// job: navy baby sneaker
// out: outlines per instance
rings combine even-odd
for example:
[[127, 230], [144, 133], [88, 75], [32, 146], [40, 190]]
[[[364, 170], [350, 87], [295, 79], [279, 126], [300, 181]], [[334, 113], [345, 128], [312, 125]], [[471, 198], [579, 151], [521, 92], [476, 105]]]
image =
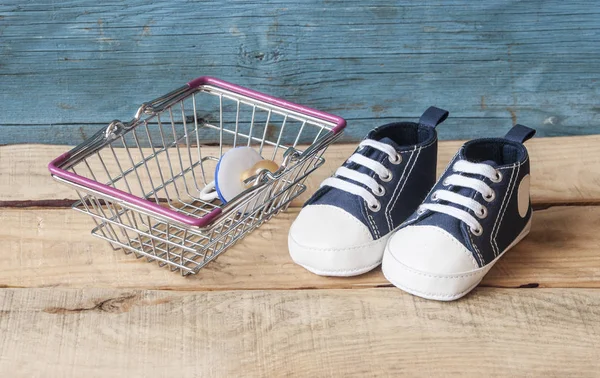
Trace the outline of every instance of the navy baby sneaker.
[[529, 233], [532, 213], [529, 194], [530, 180], [530, 169], [527, 151], [523, 143], [534, 135], [535, 130], [516, 124], [504, 138], [473, 139], [462, 146], [421, 206], [390, 238], [384, 254], [382, 269], [385, 276], [392, 284], [405, 291], [424, 298], [447, 301], [460, 298], [473, 289], [501, 256]]
[[372, 130], [360, 144], [351, 157], [335, 172], [334, 176], [323, 181], [320, 188], [306, 203], [291, 227], [288, 238], [289, 252], [294, 261], [315, 274], [331, 276], [352, 276], [367, 272], [378, 266], [381, 262], [386, 243], [391, 232], [416, 210], [435, 182], [437, 155], [437, 136], [435, 127], [446, 119], [448, 112], [431, 106], [421, 117], [419, 123], [405, 122], [387, 124]]

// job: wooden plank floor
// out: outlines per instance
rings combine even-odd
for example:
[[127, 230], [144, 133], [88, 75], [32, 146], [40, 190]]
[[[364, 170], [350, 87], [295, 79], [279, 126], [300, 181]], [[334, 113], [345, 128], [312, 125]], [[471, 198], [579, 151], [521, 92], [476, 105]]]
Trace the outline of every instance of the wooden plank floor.
[[[108, 376], [141, 377], [174, 375], [195, 376], [428, 376], [437, 375], [502, 376], [596, 376], [600, 365], [600, 152], [600, 136], [535, 139], [528, 143], [532, 161], [532, 199], [535, 209], [532, 233], [492, 269], [478, 289], [458, 302], [442, 303], [416, 298], [390, 286], [379, 270], [351, 279], [317, 277], [290, 262], [286, 244], [287, 229], [300, 209], [296, 206], [256, 230], [193, 277], [183, 277], [110, 248], [106, 243], [89, 235], [93, 222], [68, 208], [74, 197], [70, 189], [52, 182], [45, 167], [49, 160], [69, 148], [64, 146], [13, 145], [0, 148], [0, 377], [58, 376]], [[311, 191], [352, 152], [354, 145], [335, 145], [326, 153], [327, 163], [309, 182]], [[461, 142], [441, 142], [439, 164], [441, 170]]]
[[[532, 187], [532, 201], [537, 204], [554, 204], [600, 202], [600, 170], [593, 167], [600, 165], [600, 134], [580, 137], [535, 138], [527, 142], [534, 170], [531, 183]], [[0, 206], [21, 206], [44, 205], [65, 206], [78, 198], [75, 192], [54, 181], [49, 179], [46, 166], [49, 161], [71, 148], [66, 146], [30, 145], [0, 145]], [[354, 151], [355, 145], [333, 144], [327, 151], [325, 165], [311, 175], [307, 181], [308, 186], [307, 195], [317, 189], [321, 181], [330, 175]], [[440, 143], [438, 154], [438, 173], [440, 174], [462, 143], [458, 141], [445, 141]], [[299, 207], [303, 202], [304, 197], [294, 203]], [[108, 166], [113, 162], [107, 161]]]

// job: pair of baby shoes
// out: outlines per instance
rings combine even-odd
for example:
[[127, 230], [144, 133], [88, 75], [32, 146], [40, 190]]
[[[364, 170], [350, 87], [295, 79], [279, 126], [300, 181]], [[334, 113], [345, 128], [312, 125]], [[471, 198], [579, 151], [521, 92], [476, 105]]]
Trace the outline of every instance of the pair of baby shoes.
[[424, 298], [447, 301], [460, 298], [473, 289], [503, 254], [527, 235], [530, 229], [532, 212], [529, 195], [530, 171], [527, 151], [523, 143], [534, 135], [535, 130], [519, 125], [514, 126], [503, 138], [486, 138], [469, 141], [461, 147], [436, 184], [437, 138], [435, 127], [447, 118], [449, 112], [430, 106], [417, 123], [405, 122], [387, 124], [371, 131], [350, 157], [332, 176], [323, 181], [320, 188], [306, 203], [291, 227], [288, 238], [290, 255], [294, 261], [315, 274], [330, 276], [355, 276], [369, 271], [381, 264], [384, 275], [392, 284], [405, 291]]

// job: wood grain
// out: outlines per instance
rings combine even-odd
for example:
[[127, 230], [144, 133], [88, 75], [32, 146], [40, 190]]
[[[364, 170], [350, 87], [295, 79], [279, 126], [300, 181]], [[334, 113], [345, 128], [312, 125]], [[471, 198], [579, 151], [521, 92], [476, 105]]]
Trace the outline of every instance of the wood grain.
[[599, 133], [598, 81], [600, 77], [598, 7], [593, 0], [567, 2], [559, 0], [526, 2], [511, 0], [474, 3], [468, 0], [409, 2], [380, 1], [367, 4], [363, 1], [322, 2], [314, 0], [293, 3], [280, 1], [258, 3], [209, 1], [191, 3], [162, 0], [118, 2], [109, 6], [91, 0], [62, 2], [9, 0], [0, 3], [0, 100], [4, 107], [0, 115], [0, 143], [36, 143], [75, 144], [115, 118], [129, 120], [141, 103], [161, 95], [200, 75], [212, 75], [290, 100], [341, 115], [351, 121], [346, 140], [358, 140], [370, 128], [393, 119], [413, 119], [432, 103], [450, 110], [453, 117], [439, 130], [443, 139], [464, 139], [479, 135], [500, 134], [516, 121], [536, 127], [543, 136]]
[[[95, 224], [85, 216], [67, 209], [5, 209], [0, 211], [0, 238], [3, 248], [0, 258], [0, 287], [89, 287], [178, 290], [308, 289], [319, 288], [360, 288], [390, 285], [378, 269], [367, 274], [351, 278], [319, 277], [292, 263], [287, 250], [287, 232], [298, 211], [297, 207], [272, 219], [206, 266], [196, 276], [182, 277], [143, 259], [137, 259], [120, 251], [113, 251], [106, 242], [88, 235]], [[597, 231], [600, 227], [600, 207], [572, 207], [568, 206], [536, 211], [531, 234], [498, 262], [482, 282], [486, 286], [515, 288], [520, 286], [561, 287], [600, 287], [600, 236]]]
[[259, 377], [284, 376], [326, 377], [339, 376], [361, 377], [370, 376], [528, 376], [533, 377], [596, 376], [600, 365], [600, 298], [595, 290], [575, 290], [563, 289], [529, 290], [478, 289], [461, 301], [450, 303], [431, 302], [411, 296], [393, 288], [354, 291], [340, 290], [216, 292], [191, 293], [146, 291], [37, 289], [33, 290], [0, 289], [0, 375], [14, 377], [139, 377], [172, 376], [174, 372], [187, 376], [208, 377], [239, 376]]
[[[591, 203], [600, 201], [600, 136], [537, 138], [527, 142], [532, 162], [531, 196], [533, 204]], [[74, 191], [52, 180], [46, 167], [48, 162], [68, 150], [69, 146], [19, 145], [0, 146], [0, 206], [25, 206], [44, 205], [64, 206], [68, 204], [77, 197]], [[299, 206], [315, 191], [323, 180], [330, 175], [351, 155], [355, 148], [355, 144], [333, 144], [325, 154], [326, 164], [308, 177], [308, 190], [294, 202], [294, 206]], [[438, 170], [440, 174], [462, 143], [458, 141], [444, 141], [439, 144]], [[107, 166], [115, 165], [114, 161], [108, 159]], [[154, 176], [155, 182], [159, 182], [158, 178]]]

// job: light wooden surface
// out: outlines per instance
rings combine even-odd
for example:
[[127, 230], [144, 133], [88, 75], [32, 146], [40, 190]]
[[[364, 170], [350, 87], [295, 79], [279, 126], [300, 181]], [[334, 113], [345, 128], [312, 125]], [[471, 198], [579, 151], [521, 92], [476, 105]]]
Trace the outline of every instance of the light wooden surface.
[[537, 128], [542, 136], [598, 134], [598, 96], [600, 33], [596, 0], [477, 1], [467, 0], [433, 1], [386, 1], [366, 2], [362, 0], [322, 1], [205, 1], [192, 3], [166, 0], [133, 0], [107, 3], [91, 0], [59, 2], [48, 0], [35, 1], [5, 0], [0, 3], [0, 121], [0, 143], [79, 143], [115, 118], [129, 120], [141, 104], [182, 85], [197, 76], [212, 75], [347, 118], [351, 125], [344, 137], [357, 141], [370, 129], [391, 119], [418, 117], [427, 106], [436, 105], [450, 110], [453, 116], [439, 129], [443, 139], [460, 139], [493, 134], [518, 122]]
[[[531, 187], [532, 202], [536, 204], [557, 204], [591, 202], [600, 202], [600, 170], [593, 168], [600, 165], [600, 134], [580, 137], [535, 138], [527, 142], [533, 168]], [[71, 202], [62, 200], [77, 200], [75, 192], [52, 180], [48, 174], [47, 163], [72, 148], [68, 146], [22, 145], [0, 146], [0, 204], [7, 206], [16, 206], [33, 205], [32, 201], [39, 201], [45, 205], [64, 205]], [[305, 195], [295, 201], [295, 205], [301, 205], [308, 195], [315, 191], [321, 182], [349, 157], [356, 145], [334, 144], [325, 152], [326, 164], [307, 178], [308, 188]], [[445, 141], [439, 145], [438, 158], [438, 174], [442, 172], [451, 158], [463, 142], [459, 141]], [[111, 159], [105, 162], [111, 168], [114, 163]], [[153, 175], [154, 181], [159, 182], [158, 175]], [[95, 171], [101, 167], [92, 167]], [[205, 147], [208, 152], [212, 147]]]
[[600, 367], [600, 297], [596, 290], [548, 289], [505, 290], [501, 289], [477, 289], [468, 299], [451, 304], [429, 301], [406, 295], [394, 288], [354, 290], [238, 291], [184, 293], [180, 292], [101, 289], [5, 289], [0, 292], [0, 375], [5, 377], [24, 376], [135, 377], [166, 376], [220, 377], [329, 376], [500, 376], [596, 376]]
[[[77, 212], [67, 209], [0, 209], [0, 239], [3, 243], [3, 251], [0, 255], [0, 287], [94, 287], [187, 290], [303, 289], [326, 288], [361, 288], [390, 286], [379, 269], [351, 279], [316, 276], [292, 263], [287, 252], [287, 231], [300, 208], [293, 208], [266, 223], [192, 277], [183, 277], [120, 252], [114, 252], [106, 242], [89, 235], [89, 231], [95, 226], [92, 220]], [[535, 211], [531, 234], [502, 258], [482, 281], [485, 286], [514, 288], [525, 285], [534, 285], [542, 287], [600, 287], [600, 206], [556, 206], [548, 209]]]
[[[67, 207], [74, 197], [70, 190], [51, 181], [45, 167], [48, 161], [66, 150], [67, 146], [0, 146], [0, 377], [147, 377], [176, 375], [206, 377], [239, 376], [471, 376], [529, 376], [533, 377], [598, 376], [600, 354], [600, 137], [536, 138], [528, 143], [532, 161], [532, 194], [535, 210], [532, 233], [502, 258], [473, 293], [456, 302], [442, 303], [419, 299], [390, 286], [378, 270], [350, 279], [316, 277], [289, 261], [286, 243], [287, 230], [299, 210], [297, 206], [269, 221], [192, 277], [185, 278], [111, 248], [103, 241], [89, 235], [93, 222]], [[327, 163], [311, 180], [310, 191], [354, 150], [353, 145], [335, 145], [326, 153]], [[461, 142], [440, 143], [440, 170]]]

